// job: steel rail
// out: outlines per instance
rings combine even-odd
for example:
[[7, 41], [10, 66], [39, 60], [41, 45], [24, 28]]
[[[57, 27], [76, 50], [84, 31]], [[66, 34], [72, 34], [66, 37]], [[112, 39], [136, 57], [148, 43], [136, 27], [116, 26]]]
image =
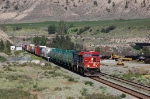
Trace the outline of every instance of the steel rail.
[[140, 99], [150, 99], [150, 95], [148, 95], [144, 93], [131, 89], [122, 85], [117, 84], [115, 83], [102, 78], [96, 77], [89, 77], [92, 79], [104, 84], [119, 90], [129, 94], [136, 97]]
[[144, 91], [150, 92], [150, 86], [148, 86], [134, 82], [120, 78], [109, 74], [103, 73], [101, 73], [101, 75], [106, 76], [108, 77], [108, 75], [111, 79], [116, 80], [123, 83], [130, 85], [134, 88], [138, 88], [138, 91], [140, 89]]

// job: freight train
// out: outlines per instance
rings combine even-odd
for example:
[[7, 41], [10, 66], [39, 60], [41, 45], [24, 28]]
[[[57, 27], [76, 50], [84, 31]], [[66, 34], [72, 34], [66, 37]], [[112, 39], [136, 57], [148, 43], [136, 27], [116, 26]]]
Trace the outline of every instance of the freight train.
[[23, 49], [28, 52], [40, 57], [45, 58], [43, 59], [47, 59], [47, 61], [49, 61], [59, 65], [60, 66], [62, 66], [70, 70], [80, 74], [84, 76], [98, 76], [100, 73], [100, 53], [95, 51], [83, 51], [69, 50], [65, 50], [57, 48], [51, 48], [44, 46], [36, 46], [33, 44], [25, 44], [24, 46], [23, 44]]

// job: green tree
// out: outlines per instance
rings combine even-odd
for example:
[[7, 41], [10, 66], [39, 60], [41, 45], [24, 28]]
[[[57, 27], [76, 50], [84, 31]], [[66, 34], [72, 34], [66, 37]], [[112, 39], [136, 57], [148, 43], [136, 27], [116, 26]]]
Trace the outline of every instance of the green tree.
[[74, 48], [74, 43], [72, 42], [70, 37], [68, 36], [56, 35], [56, 36], [48, 46], [50, 47], [59, 48], [67, 50], [73, 50]]
[[100, 52], [100, 47], [96, 47], [95, 50], [95, 51]]
[[4, 43], [2, 39], [0, 42], [0, 50], [1, 52], [4, 51], [4, 46], [5, 48]]
[[140, 50], [142, 48], [138, 45], [133, 45], [135, 46], [131, 46], [136, 50]]
[[128, 8], [128, 1], [126, 1], [125, 8]]
[[11, 50], [10, 47], [12, 44], [7, 40], [5, 44], [4, 52], [9, 55], [11, 54]]
[[48, 33], [50, 34], [54, 34], [56, 31], [56, 27], [53, 23], [53, 25], [50, 25], [48, 28]]
[[62, 34], [61, 35], [68, 32], [68, 28], [66, 23], [64, 21], [60, 21], [59, 24], [58, 28], [57, 29], [58, 34]]
[[148, 47], [143, 47], [142, 49], [142, 53], [144, 53], [146, 55], [150, 55], [150, 51]]
[[30, 41], [36, 45], [41, 45], [45, 46], [47, 43], [48, 39], [44, 36], [40, 37], [36, 37], [32, 38], [32, 41]]

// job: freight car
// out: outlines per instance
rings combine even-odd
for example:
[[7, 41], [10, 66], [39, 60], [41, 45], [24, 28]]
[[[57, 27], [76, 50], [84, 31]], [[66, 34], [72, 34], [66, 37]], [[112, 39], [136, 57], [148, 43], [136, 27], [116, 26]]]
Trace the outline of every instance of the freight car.
[[35, 46], [32, 44], [28, 44], [30, 45], [23, 45], [23, 49], [40, 57], [47, 59], [47, 60], [57, 64], [59, 64], [59, 66], [62, 66], [70, 70], [83, 75], [86, 76], [98, 76], [100, 73], [100, 54], [99, 52], [91, 51], [83, 51], [69, 50], [65, 50], [57, 48], [51, 48], [44, 46]]

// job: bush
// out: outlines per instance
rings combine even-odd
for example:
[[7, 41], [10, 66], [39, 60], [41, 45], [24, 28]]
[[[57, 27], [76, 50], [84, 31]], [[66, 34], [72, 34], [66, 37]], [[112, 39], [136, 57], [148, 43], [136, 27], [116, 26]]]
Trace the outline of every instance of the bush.
[[2, 56], [0, 56], [0, 62], [6, 62], [8, 60]]
[[53, 25], [50, 25], [48, 28], [48, 33], [50, 34], [54, 34], [56, 31], [56, 27], [53, 23]]
[[98, 6], [97, 1], [95, 1], [92, 3], [96, 6]]
[[110, 31], [115, 29], [117, 27], [113, 25], [112, 25], [106, 28], [102, 28], [101, 31], [101, 32], [106, 33], [110, 32]]
[[128, 3], [130, 2], [126, 1], [125, 8], [128, 8]]
[[112, 6], [115, 7], [115, 3], [113, 2]]
[[121, 98], [125, 98], [126, 96], [126, 94], [122, 93], [121, 96]]
[[108, 3], [111, 3], [111, 0], [108, 0]]
[[133, 45], [135, 46], [131, 46], [136, 50], [140, 50], [142, 48], [138, 45]]
[[77, 28], [72, 30], [73, 32], [77, 32], [79, 30]]
[[95, 51], [100, 52], [100, 47], [96, 47], [95, 50]]
[[12, 29], [15, 31], [17, 31], [23, 29], [21, 27], [16, 26], [16, 27]]
[[76, 34], [79, 35], [86, 31], [90, 29], [90, 27], [88, 26], [85, 27], [80, 29], [78, 33]]
[[89, 81], [85, 81], [85, 83], [83, 84], [93, 86], [93, 82]]
[[20, 9], [19, 8], [17, 4], [14, 8], [16, 10]]

